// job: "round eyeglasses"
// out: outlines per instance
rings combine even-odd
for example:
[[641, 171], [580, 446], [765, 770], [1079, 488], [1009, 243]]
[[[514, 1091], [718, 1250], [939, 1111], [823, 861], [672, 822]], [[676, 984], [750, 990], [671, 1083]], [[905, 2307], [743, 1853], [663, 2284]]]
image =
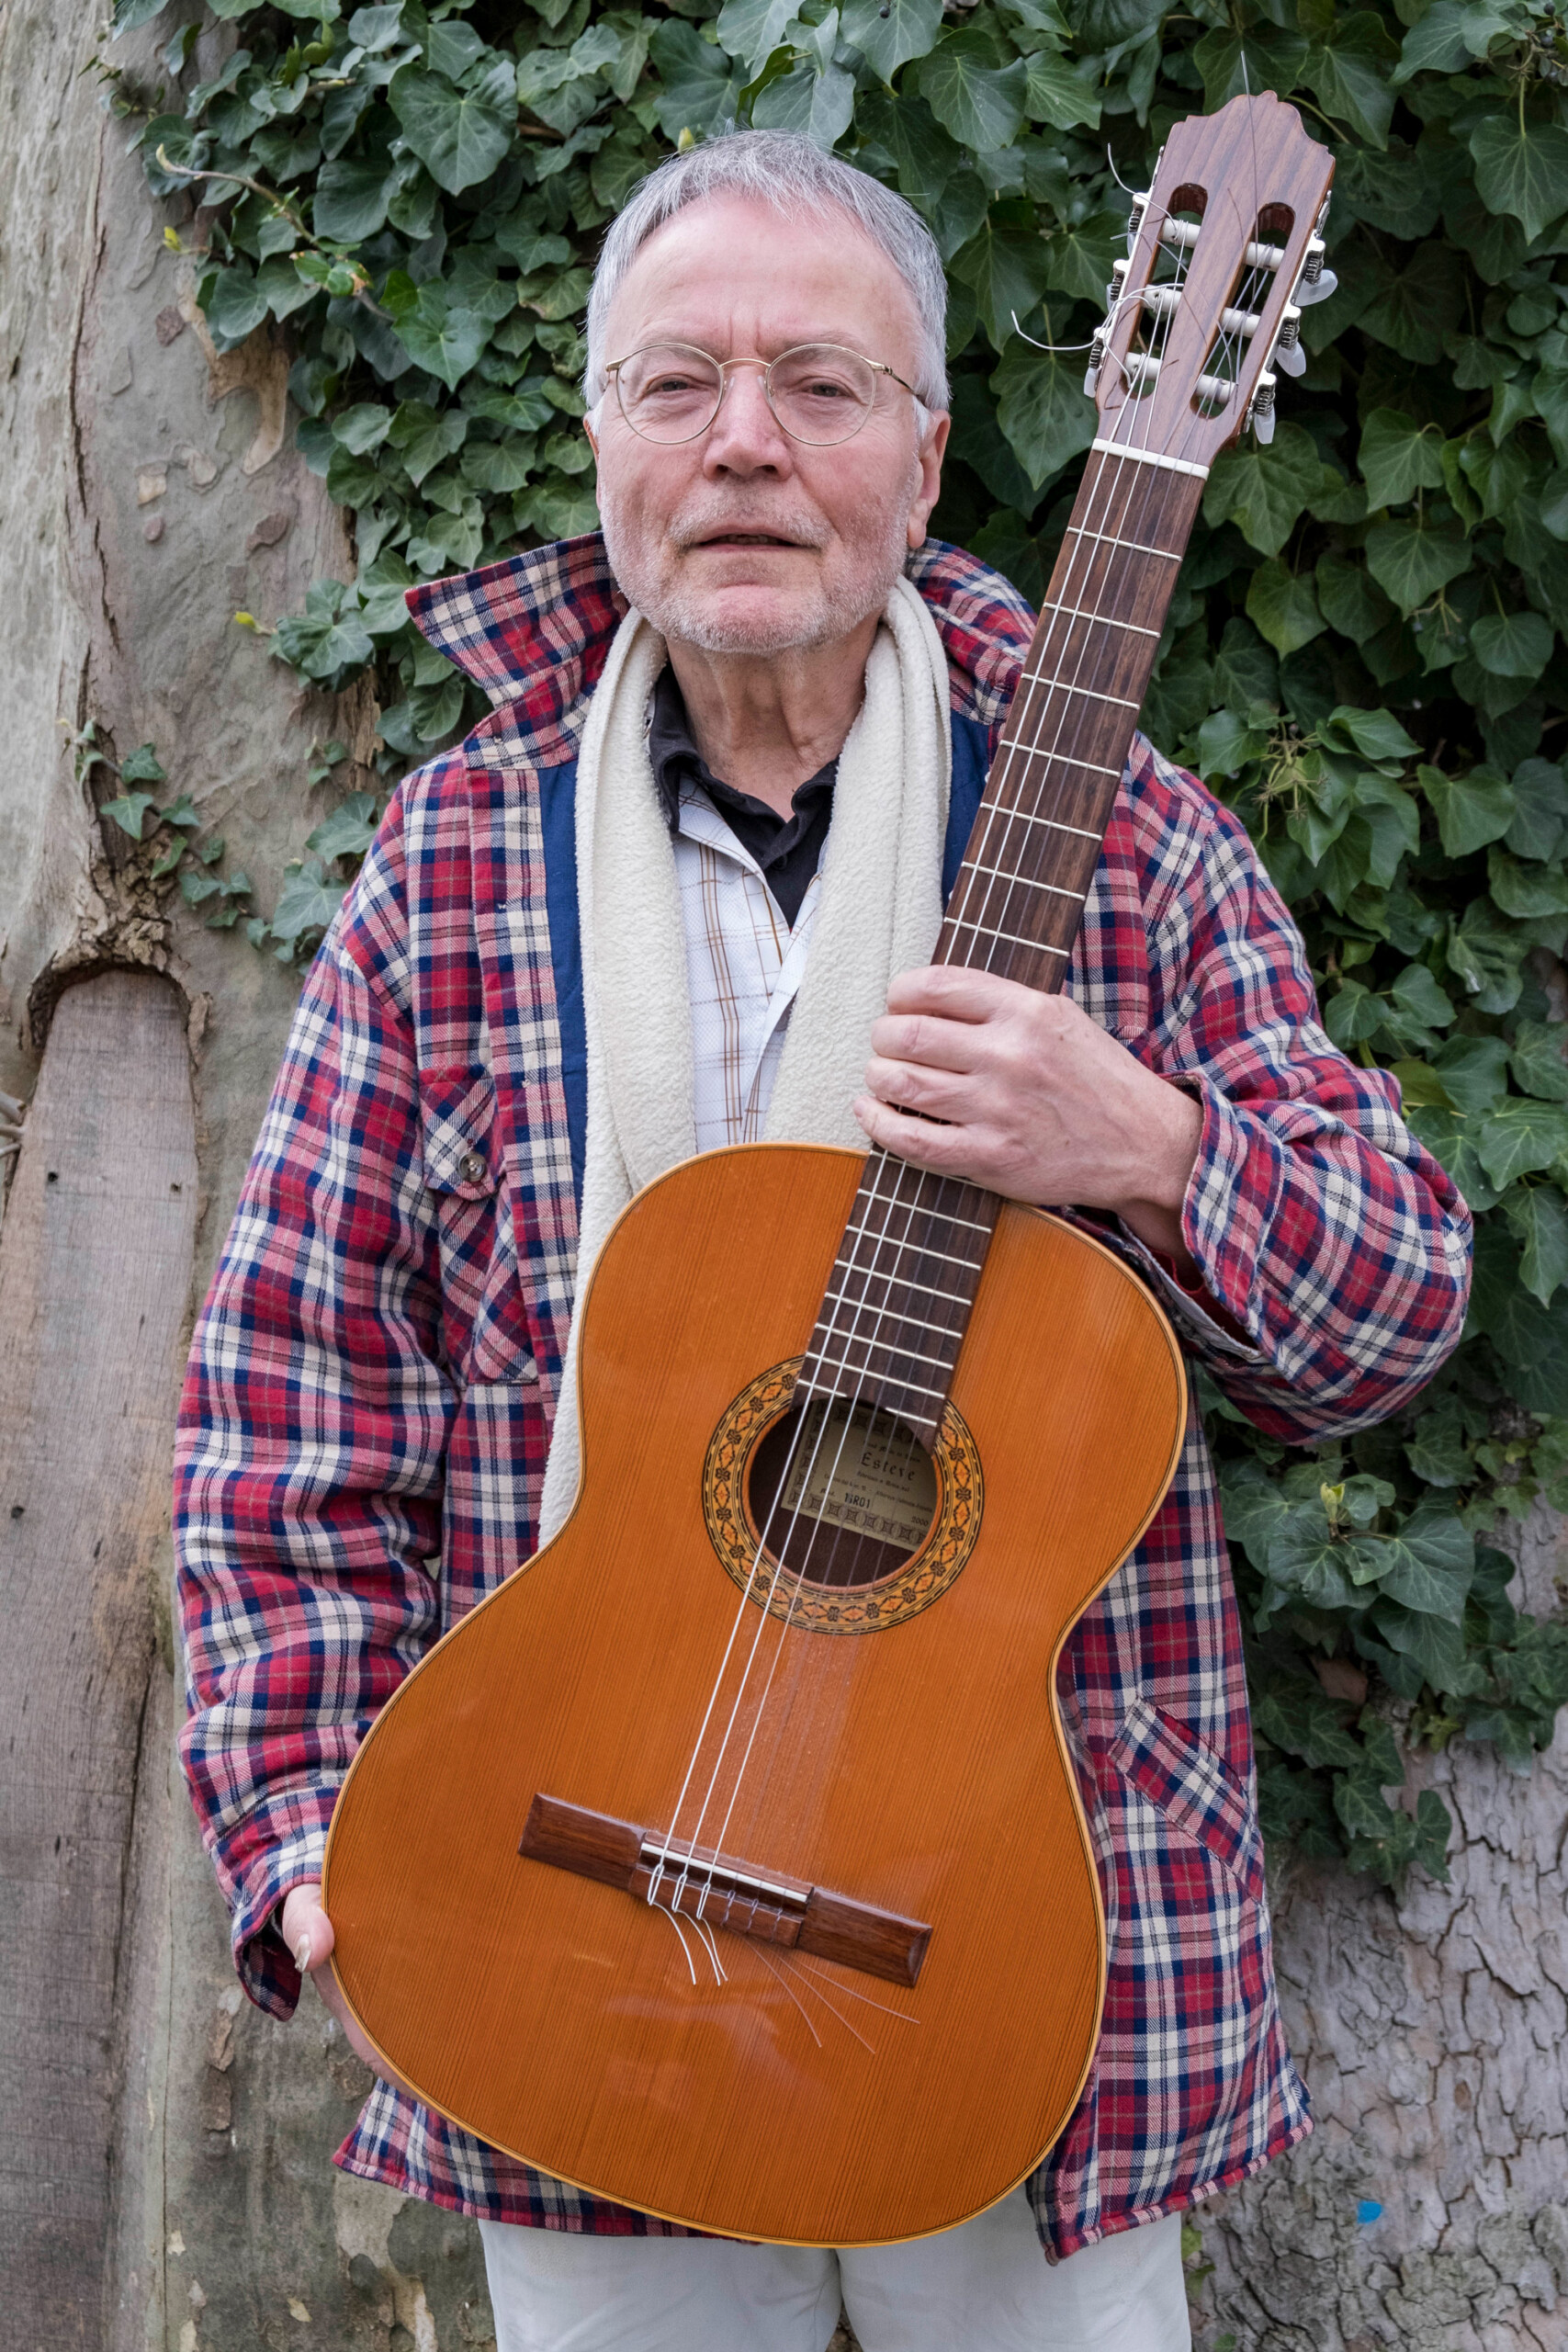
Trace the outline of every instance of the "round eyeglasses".
[[673, 446], [697, 438], [713, 424], [723, 400], [730, 368], [761, 367], [765, 396], [779, 427], [791, 438], [809, 446], [833, 446], [849, 440], [863, 426], [874, 407], [878, 376], [886, 376], [913, 395], [915, 390], [889, 367], [843, 346], [818, 342], [790, 348], [770, 362], [746, 357], [719, 362], [698, 347], [671, 343], [643, 347], [605, 368], [614, 381], [620, 411], [632, 430], [651, 442]]

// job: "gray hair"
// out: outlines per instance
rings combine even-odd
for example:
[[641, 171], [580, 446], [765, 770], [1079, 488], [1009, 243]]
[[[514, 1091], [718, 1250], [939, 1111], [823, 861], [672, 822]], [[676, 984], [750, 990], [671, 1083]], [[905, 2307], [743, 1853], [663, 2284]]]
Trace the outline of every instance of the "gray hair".
[[847, 214], [897, 269], [913, 299], [921, 335], [915, 390], [921, 409], [945, 409], [948, 404], [945, 334], [947, 288], [941, 255], [928, 227], [908, 201], [847, 161], [819, 149], [803, 133], [774, 130], [733, 130], [666, 159], [640, 183], [608, 231], [596, 266], [588, 305], [585, 396], [595, 406], [604, 387], [604, 329], [611, 303], [640, 248], [658, 228], [692, 202], [734, 195], [767, 204], [786, 216], [810, 211]]

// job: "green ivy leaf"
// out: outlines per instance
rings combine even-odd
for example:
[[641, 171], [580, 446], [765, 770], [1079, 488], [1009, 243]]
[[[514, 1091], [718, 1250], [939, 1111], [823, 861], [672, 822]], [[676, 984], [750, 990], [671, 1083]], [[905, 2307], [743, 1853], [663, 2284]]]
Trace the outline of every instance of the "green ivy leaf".
[[1434, 426], [1423, 425], [1401, 412], [1382, 408], [1373, 411], [1364, 422], [1359, 456], [1359, 469], [1367, 487], [1369, 504], [1375, 507], [1404, 503], [1421, 488], [1443, 488], [1442, 437]]
[[998, 397], [998, 421], [1008, 442], [1037, 491], [1074, 457], [1088, 447], [1099, 427], [1093, 402], [1084, 395], [1081, 368], [1069, 357], [1038, 352], [1015, 337], [989, 381]]
[[1422, 245], [1403, 273], [1383, 272], [1371, 299], [1361, 309], [1359, 322], [1362, 330], [1405, 358], [1425, 366], [1438, 366], [1444, 361], [1446, 340], [1462, 314], [1463, 292], [1448, 247], [1435, 242]]
[[1492, 1014], [1506, 1014], [1517, 1003], [1522, 986], [1522, 959], [1529, 942], [1513, 922], [1500, 913], [1488, 897], [1471, 901], [1459, 923], [1450, 923], [1445, 952], [1449, 966], [1469, 993], [1476, 1010]]
[[1561, 867], [1543, 867], [1523, 863], [1496, 844], [1488, 851], [1489, 888], [1493, 900], [1505, 913], [1525, 923], [1568, 913], [1568, 876]]
[[937, 204], [964, 159], [962, 149], [942, 128], [922, 98], [874, 91], [862, 99], [857, 110], [858, 125], [867, 138], [884, 149], [894, 163], [901, 191], [914, 202], [929, 206]]
[[1303, 36], [1262, 24], [1243, 34], [1226, 29], [1211, 31], [1196, 43], [1190, 54], [1202, 80], [1205, 111], [1214, 113], [1232, 97], [1269, 89], [1283, 98], [1298, 85], [1310, 45]]
[[[942, 0], [848, 0], [842, 11], [840, 28], [844, 39], [857, 47], [885, 84], [891, 84], [898, 69], [910, 59], [924, 56], [932, 47], [942, 22]], [[727, 0], [727, 11], [737, 0]]]
[[1484, 1115], [1504, 1099], [1507, 1090], [1507, 1046], [1503, 1038], [1464, 1035], [1447, 1042], [1434, 1058], [1438, 1073], [1456, 1109], [1472, 1117]]
[[204, 282], [201, 291], [203, 308], [215, 343], [221, 351], [231, 349], [244, 342], [267, 315], [267, 293], [247, 266], [237, 265], [221, 270]]
[[1379, 1540], [1382, 1563], [1378, 1580], [1382, 1595], [1413, 1611], [1460, 1624], [1474, 1566], [1474, 1539], [1448, 1504], [1433, 1497], [1424, 1498], [1395, 1533]]
[[1072, 61], [1052, 47], [1039, 49], [1029, 58], [1025, 108], [1029, 118], [1065, 131], [1080, 124], [1095, 129], [1100, 120], [1101, 102], [1096, 87], [1092, 61]]
[[1246, 599], [1246, 611], [1264, 638], [1282, 655], [1288, 654], [1319, 636], [1327, 626], [1320, 611], [1311, 574], [1295, 575], [1276, 557], [1266, 561], [1252, 575]]
[[1049, 282], [1049, 257], [1030, 207], [1027, 220], [1013, 217], [1027, 208], [997, 205], [977, 235], [954, 255], [948, 266], [952, 276], [976, 291], [980, 317], [996, 349], [1000, 354], [1014, 337], [1013, 315], [1025, 319]]
[[1398, 54], [1379, 17], [1370, 10], [1335, 17], [1326, 39], [1313, 44], [1300, 74], [1327, 114], [1348, 124], [1352, 131], [1380, 150], [1386, 144], [1394, 99], [1388, 84], [1388, 69]]
[[1248, 543], [1267, 556], [1278, 555], [1317, 486], [1324, 469], [1314, 444], [1303, 427], [1286, 423], [1279, 427], [1273, 443], [1266, 447], [1256, 445], [1224, 451], [1213, 463], [1203, 497], [1203, 517], [1213, 527], [1226, 519], [1235, 521]]
[[1486, 1118], [1476, 1142], [1479, 1156], [1490, 1180], [1499, 1191], [1520, 1177], [1551, 1167], [1554, 1160], [1568, 1151], [1568, 1108], [1562, 1103], [1512, 1097]]
[[1505, 837], [1508, 847], [1520, 856], [1544, 861], [1556, 857], [1568, 836], [1568, 784], [1560, 766], [1534, 757], [1523, 761], [1513, 775], [1516, 812]]
[[[119, 765], [119, 778], [123, 785], [142, 783], [160, 785], [167, 782], [166, 774], [159, 761], [153, 744], [149, 741], [135, 748]], [[171, 811], [165, 812], [170, 821], [186, 822], [186, 819]]]
[[1509, 1060], [1516, 1081], [1526, 1093], [1540, 1099], [1561, 1102], [1568, 1101], [1568, 1063], [1563, 1051], [1568, 1042], [1568, 1023], [1526, 1020], [1517, 1024]]
[[1568, 1205], [1555, 1187], [1542, 1184], [1516, 1189], [1506, 1199], [1504, 1206], [1511, 1227], [1523, 1245], [1519, 1277], [1525, 1288], [1546, 1307], [1559, 1286], [1568, 1282]]
[[1417, 768], [1417, 780], [1436, 815], [1442, 847], [1448, 857], [1461, 858], [1504, 835], [1514, 819], [1515, 808], [1514, 790], [1509, 781], [1495, 769], [1481, 765], [1460, 778], [1451, 778], [1424, 763]]
[[316, 235], [333, 242], [354, 245], [374, 236], [385, 223], [388, 207], [399, 186], [398, 174], [384, 159], [355, 161], [340, 159], [324, 164], [317, 178], [311, 218]]
[[1449, 526], [1419, 514], [1375, 526], [1366, 536], [1367, 564], [1375, 579], [1402, 614], [1409, 615], [1426, 604], [1471, 564], [1471, 551], [1464, 536]]
[[721, 48], [702, 40], [694, 25], [668, 18], [657, 24], [649, 38], [649, 55], [659, 74], [661, 88], [654, 102], [659, 127], [671, 141], [678, 141], [685, 130], [695, 136], [706, 135], [735, 119], [740, 90], [747, 77]]
[[344, 893], [343, 885], [329, 880], [321, 861], [312, 857], [288, 868], [271, 922], [272, 936], [293, 950], [304, 935], [326, 930], [335, 919]]
[[411, 63], [400, 67], [389, 83], [387, 96], [407, 141], [441, 187], [453, 194], [489, 177], [503, 159], [511, 143], [517, 101], [516, 70], [502, 61], [473, 85], [457, 89], [442, 75]]
[[1506, 615], [1495, 613], [1482, 616], [1471, 626], [1470, 643], [1475, 657], [1483, 668], [1497, 675], [1535, 680], [1540, 676], [1551, 656], [1554, 634], [1550, 623], [1540, 614], [1527, 609]]
[[1021, 61], [1000, 66], [987, 34], [974, 27], [947, 32], [919, 70], [919, 87], [939, 122], [964, 146], [986, 152], [1009, 146], [1023, 124], [1029, 70]]
[[99, 816], [107, 818], [134, 841], [140, 842], [143, 836], [143, 827], [146, 812], [154, 803], [154, 795], [150, 792], [130, 792], [118, 797], [102, 804]]
[[305, 844], [326, 866], [347, 855], [358, 860], [366, 854], [374, 837], [378, 821], [375, 796], [367, 791], [352, 794], [309, 834]]
[[1395, 617], [1393, 605], [1371, 579], [1362, 564], [1330, 551], [1319, 558], [1314, 573], [1319, 607], [1329, 628], [1353, 643], [1360, 643], [1378, 633]]
[[1517, 219], [1531, 241], [1568, 209], [1568, 130], [1554, 119], [1543, 121], [1520, 115], [1510, 104], [1483, 117], [1470, 132], [1469, 148], [1474, 160], [1476, 187], [1490, 211]]

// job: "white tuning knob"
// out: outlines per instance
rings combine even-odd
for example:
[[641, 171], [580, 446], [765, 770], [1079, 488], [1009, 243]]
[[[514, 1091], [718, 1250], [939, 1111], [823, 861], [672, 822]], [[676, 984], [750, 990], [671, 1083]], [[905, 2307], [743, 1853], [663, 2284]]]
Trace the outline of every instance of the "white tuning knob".
[[1266, 445], [1273, 439], [1275, 424], [1274, 407], [1278, 380], [1271, 371], [1265, 370], [1260, 376], [1246, 421], [1259, 443]]
[[1298, 377], [1303, 372], [1307, 363], [1307, 356], [1302, 346], [1300, 337], [1302, 313], [1299, 306], [1293, 303], [1286, 306], [1270, 364], [1293, 377]]
[[1325, 250], [1322, 238], [1316, 235], [1309, 241], [1302, 273], [1292, 300], [1297, 307], [1304, 307], [1328, 299], [1337, 289], [1337, 275], [1325, 266]]

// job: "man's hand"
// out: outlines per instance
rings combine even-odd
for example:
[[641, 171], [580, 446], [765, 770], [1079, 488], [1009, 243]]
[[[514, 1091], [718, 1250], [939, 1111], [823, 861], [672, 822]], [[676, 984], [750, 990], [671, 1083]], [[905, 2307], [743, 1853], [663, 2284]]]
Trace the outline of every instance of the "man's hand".
[[1076, 1004], [993, 975], [958, 967], [933, 967], [896, 978], [889, 990], [887, 1013], [874, 1025], [865, 1095], [855, 1102], [856, 1115], [871, 1140], [920, 1168], [967, 1180], [1014, 1200], [1043, 1205], [1075, 1205], [1114, 1213], [1149, 1246], [1190, 1268], [1179, 1220], [1202, 1129], [1202, 1108], [1190, 1094], [1148, 1071]]
[[382, 2078], [409, 2089], [373, 2048], [348, 2010], [330, 1961], [335, 1940], [333, 1924], [320, 1903], [320, 1883], [305, 1883], [291, 1889], [284, 1902], [281, 1925], [283, 1936], [302, 1973], [311, 1978], [323, 2004], [338, 2022], [354, 2052]]

